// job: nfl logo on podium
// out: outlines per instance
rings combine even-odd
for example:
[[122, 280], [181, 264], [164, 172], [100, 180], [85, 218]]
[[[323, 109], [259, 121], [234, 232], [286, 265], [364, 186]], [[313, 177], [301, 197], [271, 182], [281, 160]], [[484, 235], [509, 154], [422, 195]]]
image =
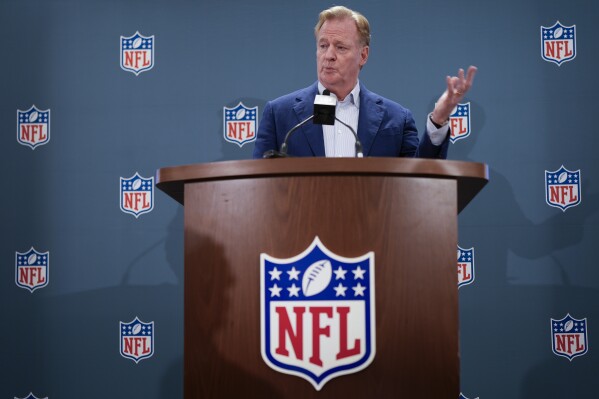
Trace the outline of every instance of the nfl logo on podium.
[[458, 289], [462, 286], [467, 285], [473, 283], [474, 279], [474, 248], [467, 249], [463, 249], [458, 246], [458, 252], [457, 250], [458, 258], [457, 269], [458, 275]]
[[560, 169], [551, 172], [546, 170], [545, 172], [546, 194], [546, 203], [551, 206], [559, 208], [563, 211], [571, 207], [578, 205], [581, 201], [581, 183], [580, 179], [581, 175], [581, 170], [573, 171], [569, 171], [562, 165]]
[[122, 69], [133, 73], [137, 76], [142, 72], [152, 69], [154, 65], [154, 35], [146, 37], [137, 32], [132, 36], [128, 37], [120, 36], [120, 64]]
[[273, 370], [307, 379], [317, 391], [333, 378], [363, 370], [373, 361], [375, 354], [374, 253], [370, 252], [358, 258], [345, 258], [330, 252], [316, 236], [313, 242], [303, 253], [289, 259], [278, 259], [261, 253], [261, 352], [264, 360]]
[[224, 139], [229, 142], [234, 143], [241, 147], [246, 143], [255, 141], [256, 137], [257, 117], [258, 107], [248, 108], [241, 101], [236, 107], [230, 108], [224, 107]]
[[137, 363], [143, 359], [151, 357], [154, 352], [154, 322], [146, 323], [142, 322], [137, 317], [129, 323], [120, 322], [120, 352], [123, 357], [131, 359]]
[[468, 137], [470, 133], [470, 102], [462, 104], [458, 104], [454, 111], [450, 116], [450, 140], [452, 144], [459, 140]]
[[120, 178], [120, 207], [123, 212], [133, 214], [136, 218], [140, 215], [149, 212], [153, 210], [154, 177], [147, 178], [143, 178], [137, 172], [131, 178]]
[[588, 349], [587, 326], [587, 319], [575, 319], [568, 314], [562, 320], [551, 319], [552, 350], [555, 355], [565, 357], [572, 361], [573, 358], [586, 354]]
[[22, 288], [27, 289], [32, 292], [39, 288], [42, 288], [48, 285], [49, 273], [49, 252], [38, 252], [32, 247], [28, 252], [24, 253], [16, 252], [16, 275], [15, 277], [16, 285]]
[[545, 61], [556, 63], [559, 67], [563, 63], [574, 59], [576, 55], [576, 25], [564, 26], [558, 21], [551, 27], [547, 27], [541, 26], [542, 53], [542, 57]]
[[34, 105], [26, 111], [17, 110], [17, 141], [21, 144], [34, 148], [48, 143], [50, 139], [50, 110], [39, 110]]

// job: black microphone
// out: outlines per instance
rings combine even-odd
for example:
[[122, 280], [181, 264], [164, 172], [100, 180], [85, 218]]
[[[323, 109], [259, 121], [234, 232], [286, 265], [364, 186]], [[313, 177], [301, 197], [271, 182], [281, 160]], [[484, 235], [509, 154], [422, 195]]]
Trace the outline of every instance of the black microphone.
[[330, 96], [331, 92], [327, 89], [324, 89], [322, 95], [316, 95], [314, 103], [314, 123], [324, 125], [334, 125], [335, 121], [335, 114], [337, 102], [335, 97]]

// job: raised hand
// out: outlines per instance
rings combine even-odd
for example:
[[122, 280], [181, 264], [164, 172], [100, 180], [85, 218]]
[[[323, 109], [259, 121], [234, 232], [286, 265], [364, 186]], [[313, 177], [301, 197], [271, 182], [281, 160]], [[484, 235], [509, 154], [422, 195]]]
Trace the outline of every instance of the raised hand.
[[464, 70], [460, 68], [458, 72], [458, 76], [447, 76], [446, 79], [447, 87], [445, 91], [438, 100], [432, 114], [432, 119], [436, 124], [441, 125], [447, 121], [453, 110], [462, 100], [471, 87], [477, 70], [476, 66], [470, 66], [465, 77]]

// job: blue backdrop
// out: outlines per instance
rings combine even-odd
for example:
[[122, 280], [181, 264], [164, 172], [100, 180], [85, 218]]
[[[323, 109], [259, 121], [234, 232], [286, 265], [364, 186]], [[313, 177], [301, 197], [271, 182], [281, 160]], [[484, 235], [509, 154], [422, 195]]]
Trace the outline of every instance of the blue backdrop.
[[[258, 107], [258, 120], [265, 102], [316, 80], [314, 28], [318, 13], [332, 3], [308, 0], [298, 3], [277, 1], [45, 0], [1, 0], [0, 5], [0, 127], [0, 163], [3, 174], [1, 262], [0, 397], [25, 398], [31, 393], [39, 398], [111, 397], [182, 398], [183, 318], [183, 247], [181, 206], [159, 191], [138, 191], [149, 206], [135, 210], [122, 205], [121, 179], [151, 178], [159, 167], [251, 158], [253, 141], [240, 146], [224, 139], [224, 107]], [[599, 3], [590, 1], [512, 0], [497, 2], [431, 0], [427, 1], [348, 1], [346, 5], [363, 13], [372, 24], [371, 56], [360, 77], [369, 89], [411, 108], [420, 129], [445, 85], [444, 77], [472, 64], [480, 68], [467, 100], [470, 104], [469, 134], [450, 145], [450, 159], [483, 162], [490, 166], [490, 183], [459, 217], [459, 246], [473, 250], [474, 279], [460, 287], [461, 357], [461, 390], [468, 399], [593, 397], [599, 390], [599, 360], [594, 345], [599, 324], [599, 272], [594, 247], [599, 239], [597, 136], [594, 127], [597, 121], [599, 44], [595, 25]], [[120, 324], [136, 319], [154, 323], [153, 354], [137, 362], [120, 354]], [[150, 63], [143, 72], [121, 64], [121, 39], [135, 36], [154, 37], [150, 48], [130, 46]], [[554, 331], [551, 319], [562, 320], [568, 315], [587, 324], [575, 346], [555, 348], [553, 333], [575, 333], [570, 330]], [[578, 181], [547, 180], [545, 174], [563, 168], [580, 175]], [[578, 191], [577, 200], [558, 204], [556, 183]], [[542, 27], [551, 28], [545, 39]]]

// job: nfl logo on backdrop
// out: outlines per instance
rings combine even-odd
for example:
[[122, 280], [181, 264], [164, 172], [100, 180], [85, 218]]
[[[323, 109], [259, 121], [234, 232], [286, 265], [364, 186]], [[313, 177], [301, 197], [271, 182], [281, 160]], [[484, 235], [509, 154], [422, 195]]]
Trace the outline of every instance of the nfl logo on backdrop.
[[120, 205], [122, 212], [133, 214], [136, 218], [140, 215], [152, 211], [154, 203], [153, 199], [154, 195], [154, 177], [146, 178], [142, 177], [136, 172], [131, 178], [120, 178]]
[[545, 171], [546, 199], [546, 203], [551, 206], [559, 208], [563, 211], [571, 207], [576, 206], [581, 203], [581, 170], [569, 171], [562, 164], [561, 168], [555, 171]]
[[34, 105], [26, 111], [17, 110], [17, 140], [20, 144], [28, 146], [34, 149], [38, 146], [43, 145], [48, 143], [50, 139], [50, 110], [39, 110]]
[[458, 256], [457, 264], [458, 282], [458, 289], [462, 286], [467, 285], [473, 283], [474, 279], [474, 248], [467, 249], [463, 249], [458, 246], [457, 256]]
[[154, 322], [145, 323], [141, 321], [137, 317], [129, 323], [120, 322], [120, 352], [123, 357], [131, 359], [137, 363], [142, 360], [151, 357], [154, 353]]
[[31, 292], [39, 288], [42, 288], [48, 285], [49, 273], [49, 252], [38, 252], [32, 247], [29, 251], [24, 253], [16, 252], [16, 259], [15, 263], [16, 267], [16, 273], [15, 277], [16, 285], [22, 288], [27, 289]]
[[137, 32], [132, 36], [128, 37], [120, 36], [120, 64], [122, 69], [133, 73], [137, 76], [142, 72], [152, 69], [154, 65], [154, 35], [146, 37]]
[[307, 379], [317, 391], [333, 378], [346, 374], [354, 373], [365, 368], [373, 361], [375, 354], [374, 275], [374, 253], [370, 252], [358, 258], [347, 258], [331, 253], [316, 236], [313, 242], [303, 253], [289, 259], [276, 259], [262, 252], [261, 257], [261, 352], [264, 360], [273, 370]]
[[555, 355], [565, 357], [572, 361], [573, 358], [586, 354], [588, 350], [587, 319], [575, 319], [571, 316], [568, 313], [562, 320], [551, 319], [552, 350]]
[[224, 107], [224, 137], [226, 141], [237, 144], [240, 148], [246, 143], [253, 142], [256, 138], [256, 134], [258, 107], [248, 108], [241, 101], [236, 107], [232, 108]]
[[48, 397], [41, 398], [37, 398], [33, 393], [30, 393], [29, 395], [23, 398], [19, 398], [15, 397], [14, 399], [48, 399]]
[[570, 61], [574, 59], [576, 55], [576, 25], [565, 26], [558, 21], [551, 27], [547, 27], [541, 26], [542, 53], [542, 57], [545, 61], [556, 63], [559, 67], [564, 62]]
[[468, 137], [470, 133], [470, 102], [462, 104], [458, 104], [454, 111], [450, 116], [450, 141], [454, 143], [459, 140]]

